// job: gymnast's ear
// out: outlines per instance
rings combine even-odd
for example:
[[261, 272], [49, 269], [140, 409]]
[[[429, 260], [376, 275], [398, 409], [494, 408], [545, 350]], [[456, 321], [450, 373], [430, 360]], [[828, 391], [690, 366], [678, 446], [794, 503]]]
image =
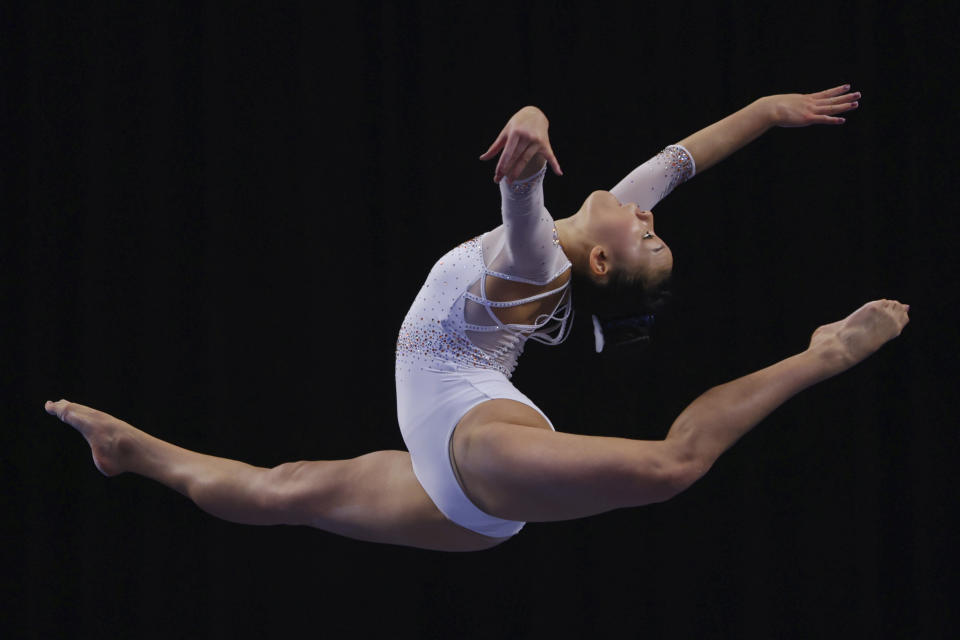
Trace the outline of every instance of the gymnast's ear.
[[609, 274], [611, 266], [610, 267], [609, 255], [601, 245], [595, 245], [591, 250], [588, 256], [588, 262], [591, 274], [601, 277], [601, 281], [605, 281]]

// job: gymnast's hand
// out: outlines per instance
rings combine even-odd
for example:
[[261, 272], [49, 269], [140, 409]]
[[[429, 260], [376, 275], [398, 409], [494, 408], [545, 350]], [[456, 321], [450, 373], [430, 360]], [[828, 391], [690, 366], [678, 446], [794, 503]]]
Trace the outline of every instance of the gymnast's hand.
[[788, 94], [768, 96], [760, 99], [766, 102], [771, 114], [773, 124], [782, 127], [802, 127], [814, 124], [843, 124], [845, 119], [836, 115], [858, 108], [858, 101], [861, 96], [860, 92], [849, 92], [850, 85], [843, 85], [831, 89], [809, 94]]
[[[485, 161], [495, 157], [499, 151], [503, 152], [495, 169], [494, 182], [499, 182], [505, 176], [512, 182], [520, 177], [531, 162], [537, 156], [547, 160], [557, 175], [562, 175], [562, 171], [550, 145], [548, 134], [549, 121], [541, 110], [528, 105], [513, 115], [491, 146], [480, 158]], [[535, 171], [531, 171], [528, 175], [532, 175]]]

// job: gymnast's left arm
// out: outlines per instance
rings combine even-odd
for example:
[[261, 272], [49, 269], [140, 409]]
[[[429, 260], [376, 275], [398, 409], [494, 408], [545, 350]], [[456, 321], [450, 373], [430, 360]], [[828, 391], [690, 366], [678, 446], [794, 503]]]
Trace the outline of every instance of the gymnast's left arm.
[[802, 127], [815, 124], [841, 125], [846, 121], [838, 114], [857, 108], [861, 93], [849, 91], [850, 85], [840, 86], [810, 94], [785, 94], [765, 96], [721, 120], [685, 138], [680, 143], [693, 157], [698, 173], [703, 172], [754, 140], [774, 126], [787, 127]]

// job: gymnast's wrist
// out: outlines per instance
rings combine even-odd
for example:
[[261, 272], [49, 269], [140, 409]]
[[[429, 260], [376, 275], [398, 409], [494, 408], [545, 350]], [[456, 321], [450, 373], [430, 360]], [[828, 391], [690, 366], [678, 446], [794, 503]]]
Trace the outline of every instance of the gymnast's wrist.
[[759, 117], [767, 127], [771, 128], [780, 124], [776, 100], [776, 96], [770, 96], [760, 97], [748, 106], [757, 113]]

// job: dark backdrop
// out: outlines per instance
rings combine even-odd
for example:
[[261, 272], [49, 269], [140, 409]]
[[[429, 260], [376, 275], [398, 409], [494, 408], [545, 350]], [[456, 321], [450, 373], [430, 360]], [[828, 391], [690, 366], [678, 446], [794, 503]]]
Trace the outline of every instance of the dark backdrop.
[[[37, 3], [5, 10], [4, 86], [2, 419], [6, 562], [2, 619], [28, 637], [239, 637], [301, 631], [320, 637], [869, 637], [944, 637], [956, 626], [955, 475], [957, 449], [955, 120], [956, 18], [939, 3], [837, 3], [830, 5], [641, 2], [601, 9], [585, 3], [426, 3], [256, 6], [146, 3]], [[556, 218], [571, 214], [591, 190], [607, 187], [663, 147], [768, 93], [819, 91], [848, 81], [864, 96], [843, 127], [776, 130], [676, 191], [657, 208], [658, 229], [676, 252], [676, 303], [647, 351], [619, 361], [590, 355], [582, 332], [561, 349], [530, 345], [514, 380], [565, 431], [660, 439], [677, 413], [702, 391], [803, 349], [812, 330], [878, 297], [896, 298], [913, 305], [905, 334], [867, 362], [789, 402], [739, 443], [693, 488], [668, 503], [563, 523], [535, 524], [493, 551], [449, 554], [362, 543], [307, 528], [247, 528], [215, 520], [178, 494], [139, 477], [102, 478], [94, 469], [82, 438], [42, 410], [44, 401], [63, 398], [100, 408], [176, 444], [261, 465], [299, 459], [332, 459], [403, 446], [394, 415], [393, 348], [401, 320], [432, 263], [450, 247], [498, 224], [499, 200], [490, 165], [477, 160], [516, 108], [535, 103], [551, 117], [551, 137], [566, 176], [546, 178], [547, 205]]]

